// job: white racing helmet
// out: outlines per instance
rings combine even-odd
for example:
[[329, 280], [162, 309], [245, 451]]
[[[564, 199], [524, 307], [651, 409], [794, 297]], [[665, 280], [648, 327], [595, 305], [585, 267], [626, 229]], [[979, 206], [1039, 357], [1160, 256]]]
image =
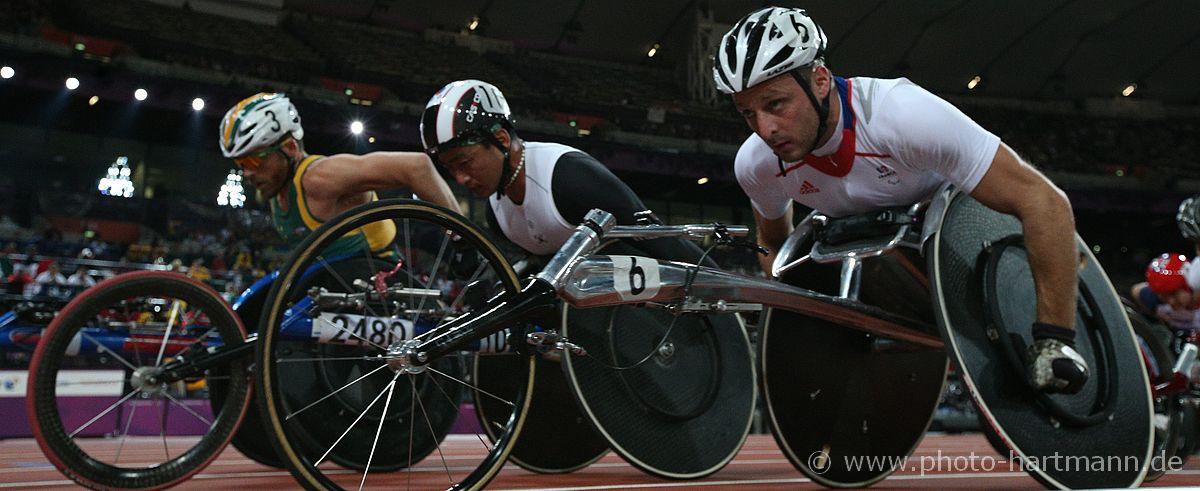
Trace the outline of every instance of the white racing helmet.
[[723, 37], [714, 57], [714, 78], [717, 88], [727, 94], [740, 92], [782, 73], [823, 62], [827, 43], [827, 39], [823, 31], [811, 18], [805, 10], [796, 8], [767, 7], [750, 13], [736, 24]]
[[258, 93], [241, 101], [229, 110], [222, 119], [219, 136], [222, 153], [227, 158], [237, 158], [247, 155], [250, 151], [272, 145], [289, 135], [296, 140], [302, 140], [304, 134], [300, 117], [295, 107], [285, 95], [280, 93]]

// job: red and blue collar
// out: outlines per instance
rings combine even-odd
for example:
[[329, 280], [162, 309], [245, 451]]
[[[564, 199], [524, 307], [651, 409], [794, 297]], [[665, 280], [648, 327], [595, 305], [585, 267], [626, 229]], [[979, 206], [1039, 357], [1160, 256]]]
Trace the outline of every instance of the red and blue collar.
[[856, 136], [855, 131], [856, 117], [851, 104], [851, 81], [841, 77], [834, 77], [834, 83], [840, 97], [842, 128], [842, 138], [838, 148], [834, 153], [822, 156], [807, 155], [798, 162], [785, 166], [781, 158], [778, 163], [780, 171], [776, 177], [784, 177], [791, 171], [806, 165], [810, 166], [822, 173], [834, 177], [845, 177], [852, 169], [856, 153]]

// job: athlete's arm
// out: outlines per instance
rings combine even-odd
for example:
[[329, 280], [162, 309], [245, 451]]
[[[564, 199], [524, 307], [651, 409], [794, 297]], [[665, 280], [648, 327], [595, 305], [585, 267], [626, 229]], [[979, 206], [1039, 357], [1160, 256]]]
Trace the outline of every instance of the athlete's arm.
[[[629, 187], [593, 157], [581, 152], [570, 152], [561, 156], [555, 167], [552, 182], [553, 197], [556, 208], [568, 223], [579, 224], [590, 210], [598, 208], [613, 214], [619, 225], [636, 225], [635, 213], [646, 210], [646, 206]], [[663, 238], [629, 242], [632, 246], [655, 258], [688, 262], [698, 261], [703, 252], [699, 247], [689, 241], [677, 238]], [[711, 266], [717, 265], [709, 257], [704, 264]]]
[[1145, 313], [1149, 315], [1156, 316], [1156, 311], [1159, 304], [1161, 304], [1161, 300], [1148, 286], [1147, 282], [1142, 282], [1131, 286], [1130, 297], [1139, 308]]
[[1017, 216], [1021, 221], [1037, 295], [1037, 321], [1070, 328], [1075, 325], [1078, 255], [1075, 243], [1075, 227], [1071, 205], [1065, 194], [1043, 175], [1018, 157], [1007, 145], [1001, 144], [987, 172], [970, 195], [983, 204], [997, 211]]
[[761, 267], [768, 277], [772, 277], [772, 267], [779, 250], [787, 238], [793, 231], [792, 218], [792, 211], [790, 208], [783, 217], [772, 219], [767, 219], [756, 210], [754, 210], [757, 232], [756, 243], [768, 251], [767, 255], [758, 254], [757, 258]]
[[437, 172], [427, 154], [416, 152], [375, 152], [364, 155], [342, 154], [329, 156], [312, 164], [306, 172], [304, 178], [304, 188], [307, 195], [320, 200], [336, 200], [351, 205], [362, 204], [366, 192], [378, 190], [400, 188], [409, 188], [419, 198], [461, 213], [457, 203], [446, 183]]

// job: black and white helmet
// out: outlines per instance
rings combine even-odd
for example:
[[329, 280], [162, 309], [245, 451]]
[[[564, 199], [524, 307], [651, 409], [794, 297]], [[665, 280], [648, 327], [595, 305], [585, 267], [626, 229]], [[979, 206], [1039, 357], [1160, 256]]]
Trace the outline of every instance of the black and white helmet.
[[1176, 217], [1177, 223], [1181, 233], [1185, 239], [1196, 241], [1200, 241], [1200, 200], [1200, 196], [1185, 199], [1180, 205]]
[[513, 129], [514, 122], [508, 102], [501, 91], [492, 84], [478, 80], [460, 80], [448, 84], [432, 96], [427, 104], [420, 121], [420, 133], [425, 151], [436, 160], [437, 153], [447, 148], [489, 142], [497, 146], [507, 157], [507, 152], [494, 137], [494, 132], [500, 128]]
[[736, 24], [723, 37], [714, 57], [714, 78], [717, 88], [727, 94], [740, 92], [782, 73], [823, 62], [827, 43], [827, 39], [823, 31], [811, 18], [805, 10], [796, 8], [767, 7], [751, 13]]

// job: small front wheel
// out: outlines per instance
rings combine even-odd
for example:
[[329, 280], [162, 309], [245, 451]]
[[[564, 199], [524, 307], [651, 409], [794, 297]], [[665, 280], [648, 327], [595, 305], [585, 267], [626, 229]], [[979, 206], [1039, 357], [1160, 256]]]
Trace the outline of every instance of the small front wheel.
[[[104, 281], [77, 295], [46, 328], [31, 361], [27, 400], [30, 423], [45, 455], [63, 474], [82, 485], [93, 488], [160, 488], [178, 484], [201, 470], [224, 449], [248, 408], [250, 383], [245, 375], [249, 357], [235, 357], [219, 368], [187, 370], [189, 363], [244, 342], [245, 328], [216, 292], [195, 280], [176, 273], [152, 271], [123, 274]], [[195, 399], [207, 396], [209, 381], [224, 386], [224, 398], [220, 406]]]

